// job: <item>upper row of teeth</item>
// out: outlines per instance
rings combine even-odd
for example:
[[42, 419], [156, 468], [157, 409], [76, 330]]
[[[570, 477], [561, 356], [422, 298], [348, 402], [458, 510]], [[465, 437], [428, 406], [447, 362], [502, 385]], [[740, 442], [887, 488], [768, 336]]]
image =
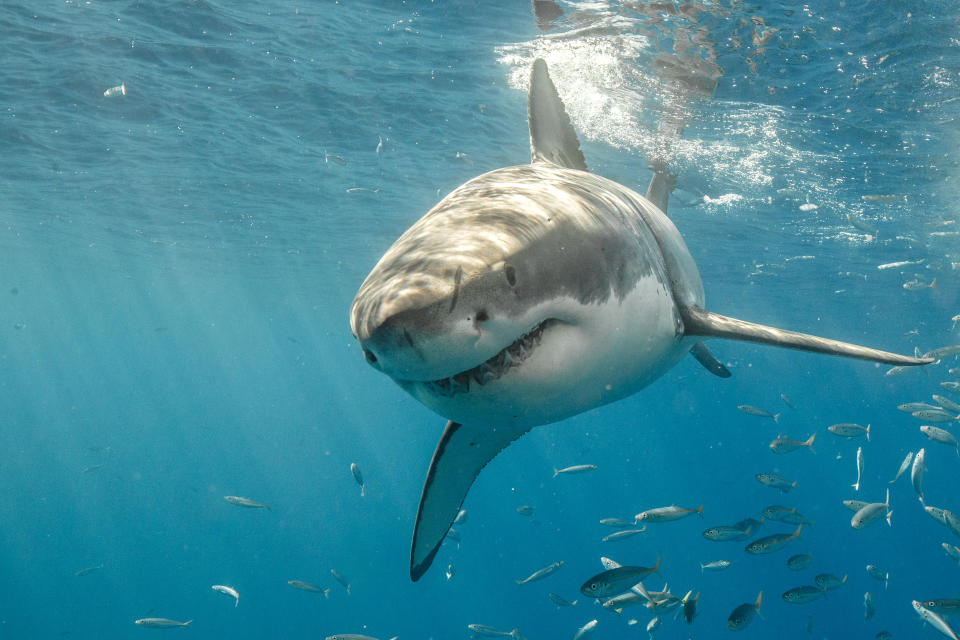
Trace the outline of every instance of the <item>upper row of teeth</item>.
[[456, 394], [469, 392], [471, 383], [482, 386], [501, 377], [512, 367], [517, 366], [529, 357], [535, 346], [539, 345], [542, 337], [543, 324], [541, 324], [483, 363], [471, 369], [446, 378], [426, 383], [427, 388], [441, 395], [452, 396]]

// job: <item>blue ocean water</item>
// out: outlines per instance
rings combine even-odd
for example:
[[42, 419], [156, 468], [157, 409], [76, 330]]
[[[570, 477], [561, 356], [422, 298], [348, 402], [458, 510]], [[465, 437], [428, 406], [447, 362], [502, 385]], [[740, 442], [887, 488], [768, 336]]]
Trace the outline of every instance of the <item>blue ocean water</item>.
[[[735, 375], [717, 380], [689, 358], [637, 396], [531, 432], [489, 464], [467, 497], [468, 520], [418, 584], [408, 578], [408, 543], [424, 474], [444, 422], [366, 364], [347, 326], [348, 305], [367, 272], [395, 238], [444, 194], [481, 172], [529, 159], [524, 78], [533, 56], [544, 56], [580, 137], [591, 170], [644, 192], [651, 158], [666, 157], [679, 176], [669, 211], [701, 268], [710, 310], [904, 353], [958, 343], [960, 237], [957, 226], [958, 18], [951, 2], [668, 3], [560, 2], [563, 16], [538, 25], [528, 3], [450, 2], [13, 2], [0, 7], [6, 65], [0, 66], [0, 412], [0, 634], [4, 637], [139, 637], [138, 617], [194, 619], [189, 628], [158, 632], [203, 637], [321, 637], [340, 632], [404, 638], [464, 638], [471, 622], [541, 638], [567, 637], [596, 617], [595, 639], [640, 636], [651, 615], [639, 607], [612, 614], [581, 597], [575, 608], [556, 609], [547, 592], [574, 599], [603, 556], [645, 566], [662, 556], [660, 576], [676, 595], [700, 591], [699, 615], [690, 626], [665, 615], [659, 638], [722, 637], [730, 610], [764, 592], [763, 612], [743, 637], [871, 637], [884, 628], [898, 637], [937, 637], [912, 611], [910, 600], [956, 596], [958, 568], [939, 544], [960, 539], [925, 514], [907, 478], [888, 485], [905, 453], [927, 447], [927, 504], [959, 510], [960, 458], [948, 447], [927, 440], [898, 403], [931, 400], [957, 359], [893, 377], [871, 364], [728, 341], [710, 344]], [[734, 523], [776, 503], [794, 507], [815, 522], [786, 550], [758, 558], [699, 535], [709, 525]], [[703, 517], [656, 525], [626, 541], [601, 543], [601, 519], [674, 503], [703, 509]], [[840, 500], [853, 497], [858, 445], [867, 461], [859, 498], [879, 502], [891, 488], [892, 524], [855, 531]], [[849, 576], [843, 587], [811, 605], [787, 605], [779, 595], [823, 572]], [[767, 444], [781, 432], [801, 440], [816, 431], [815, 452], [772, 455]], [[842, 441], [825, 430], [835, 422], [871, 423], [871, 441]], [[798, 482], [786, 496], [755, 482], [759, 472], [778, 472]], [[558, 559], [566, 563], [554, 576], [519, 587], [513, 582]], [[329, 599], [286, 586], [294, 578], [332, 588]], [[787, 556], [810, 552], [814, 565], [799, 575], [786, 569]], [[248, 511], [226, 503], [224, 495], [243, 495], [272, 506]], [[553, 478], [554, 467], [596, 463], [592, 474]], [[778, 424], [736, 410], [743, 403], [782, 413]], [[701, 573], [699, 562], [732, 560], [725, 573]], [[238, 588], [239, 606], [209, 588], [215, 583]], [[889, 588], [866, 574], [868, 562], [890, 572]], [[661, 121], [683, 121], [682, 139], [665, 135]], [[878, 613], [864, 621], [863, 592], [872, 592]], [[364, 471], [364, 498], [349, 471], [353, 461]], [[351, 580], [350, 595], [330, 577], [332, 568]], [[522, 504], [537, 507], [533, 518], [515, 512]], [[792, 529], [768, 522], [762, 534]]]

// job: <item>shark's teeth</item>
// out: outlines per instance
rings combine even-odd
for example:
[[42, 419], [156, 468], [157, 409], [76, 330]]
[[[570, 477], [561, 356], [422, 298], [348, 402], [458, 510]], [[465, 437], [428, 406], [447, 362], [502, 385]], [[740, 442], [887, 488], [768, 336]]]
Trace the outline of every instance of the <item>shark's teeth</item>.
[[548, 319], [481, 364], [473, 368], [450, 377], [424, 383], [425, 388], [435, 394], [448, 397], [461, 393], [468, 393], [472, 383], [479, 387], [487, 384], [502, 377], [512, 368], [519, 366], [529, 357], [540, 343], [544, 329], [557, 321], [552, 319]]

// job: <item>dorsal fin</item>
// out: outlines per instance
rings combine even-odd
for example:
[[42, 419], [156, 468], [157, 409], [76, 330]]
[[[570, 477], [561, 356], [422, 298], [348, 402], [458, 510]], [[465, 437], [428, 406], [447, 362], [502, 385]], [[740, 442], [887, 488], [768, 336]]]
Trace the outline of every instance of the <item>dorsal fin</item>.
[[548, 161], [566, 168], [584, 170], [588, 170], [575, 132], [563, 104], [549, 75], [546, 63], [539, 58], [534, 61], [531, 69], [530, 84], [528, 99], [528, 115], [531, 143], [531, 163]]

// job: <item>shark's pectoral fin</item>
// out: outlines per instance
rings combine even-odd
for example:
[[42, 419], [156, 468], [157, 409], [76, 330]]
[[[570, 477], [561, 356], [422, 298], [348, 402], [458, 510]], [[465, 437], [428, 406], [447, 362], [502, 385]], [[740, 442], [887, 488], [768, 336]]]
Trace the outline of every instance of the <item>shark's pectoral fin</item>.
[[685, 334], [741, 340], [871, 361], [894, 365], [921, 365], [933, 362], [933, 358], [918, 358], [900, 355], [853, 344], [806, 334], [771, 327], [724, 316], [697, 308], [690, 307], [682, 310]]
[[727, 378], [731, 376], [731, 372], [713, 355], [703, 342], [698, 342], [690, 349], [690, 354], [707, 370], [717, 376], [723, 378]]
[[528, 115], [531, 143], [531, 151], [532, 163], [545, 160], [570, 169], [587, 170], [585, 159], [579, 145], [578, 139], [562, 102], [549, 75], [546, 63], [539, 58], [534, 61], [531, 69], [530, 84], [528, 99]]
[[482, 468], [510, 443], [525, 433], [528, 429], [495, 428], [472, 425], [464, 425], [450, 421], [446, 426], [432, 458], [421, 496], [411, 544], [410, 573], [412, 580], [417, 581], [427, 570], [458, 513], [470, 487]]

